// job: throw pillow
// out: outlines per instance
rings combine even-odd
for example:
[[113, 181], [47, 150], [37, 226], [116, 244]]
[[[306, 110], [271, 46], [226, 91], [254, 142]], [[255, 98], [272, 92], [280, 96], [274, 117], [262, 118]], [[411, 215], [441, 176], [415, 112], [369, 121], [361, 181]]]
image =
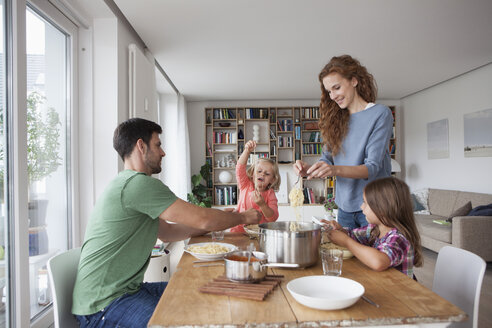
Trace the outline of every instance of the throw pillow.
[[414, 194], [411, 194], [412, 201], [413, 205], [413, 211], [415, 212], [425, 210], [424, 206], [419, 202]]
[[490, 204], [486, 205], [478, 206], [472, 209], [468, 214], [468, 216], [492, 216], [492, 204]]
[[413, 192], [414, 196], [415, 194], [416, 200], [425, 208], [421, 211], [429, 211], [428, 201], [429, 193], [429, 189], [427, 188], [423, 188], [425, 189], [420, 189]]
[[468, 214], [472, 209], [471, 201], [469, 201], [461, 207], [457, 209], [452, 213], [450, 215], [447, 219], [448, 222], [452, 222], [452, 219], [456, 216], [467, 216]]

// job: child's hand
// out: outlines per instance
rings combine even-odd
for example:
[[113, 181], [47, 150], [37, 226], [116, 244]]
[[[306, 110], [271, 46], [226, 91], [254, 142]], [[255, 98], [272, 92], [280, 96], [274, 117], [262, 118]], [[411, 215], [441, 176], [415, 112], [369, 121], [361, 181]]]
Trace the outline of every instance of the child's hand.
[[328, 234], [329, 239], [334, 243], [341, 246], [346, 247], [347, 240], [352, 239], [346, 234], [345, 230], [331, 230], [327, 232]]
[[333, 220], [328, 220], [322, 219], [321, 222], [325, 224], [327, 230], [343, 230], [343, 228], [337, 221]]
[[245, 150], [249, 151], [247, 152], [252, 152], [256, 147], [257, 145], [255, 141], [253, 140], [248, 141], [245, 145]]
[[256, 203], [260, 207], [266, 204], [266, 203], [260, 192], [257, 190], [255, 190], [251, 195], [251, 197], [252, 201]]

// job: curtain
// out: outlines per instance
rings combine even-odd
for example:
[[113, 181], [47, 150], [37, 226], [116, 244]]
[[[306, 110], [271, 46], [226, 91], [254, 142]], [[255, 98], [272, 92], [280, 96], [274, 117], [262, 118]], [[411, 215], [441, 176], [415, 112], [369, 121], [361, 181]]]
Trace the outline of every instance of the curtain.
[[161, 124], [163, 130], [162, 138], [163, 150], [167, 153], [163, 160], [161, 179], [180, 199], [187, 200], [187, 193], [191, 191], [190, 156], [189, 136], [188, 129], [186, 102], [182, 94], [172, 95], [160, 95], [160, 102]]

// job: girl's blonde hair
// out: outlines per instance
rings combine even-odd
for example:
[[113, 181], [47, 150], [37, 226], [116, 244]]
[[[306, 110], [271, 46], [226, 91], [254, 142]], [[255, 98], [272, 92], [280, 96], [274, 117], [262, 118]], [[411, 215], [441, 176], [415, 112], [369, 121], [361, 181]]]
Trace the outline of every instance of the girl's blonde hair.
[[[375, 180], [367, 184], [364, 189], [365, 198], [367, 203], [382, 224], [386, 226], [395, 228], [405, 236], [412, 246], [414, 250], [414, 265], [418, 267], [422, 265], [423, 261], [420, 236], [415, 221], [413, 211], [413, 205], [409, 189], [406, 183], [394, 177], [388, 177]], [[371, 240], [374, 240], [379, 234], [379, 229], [375, 228], [371, 233]]]
[[318, 76], [321, 90], [320, 113], [319, 127], [322, 132], [323, 139], [327, 148], [334, 156], [342, 150], [342, 144], [345, 137], [348, 132], [349, 124], [350, 114], [348, 109], [341, 109], [336, 102], [331, 99], [329, 93], [324, 87], [323, 80], [326, 76], [332, 73], [339, 73], [344, 79], [350, 80], [355, 77], [358, 83], [355, 88], [358, 95], [368, 103], [375, 102], [377, 95], [377, 87], [374, 78], [358, 60], [348, 55], [343, 55], [336, 57], [332, 57], [330, 61], [321, 71]]
[[270, 163], [272, 167], [274, 176], [273, 178], [273, 182], [266, 188], [269, 189], [273, 189], [273, 190], [278, 192], [281, 181], [278, 165], [277, 164], [274, 160], [266, 158], [262, 158], [257, 160], [254, 164], [249, 167], [246, 172], [249, 179], [252, 180], [256, 168], [256, 164], [261, 161], [264, 162]]

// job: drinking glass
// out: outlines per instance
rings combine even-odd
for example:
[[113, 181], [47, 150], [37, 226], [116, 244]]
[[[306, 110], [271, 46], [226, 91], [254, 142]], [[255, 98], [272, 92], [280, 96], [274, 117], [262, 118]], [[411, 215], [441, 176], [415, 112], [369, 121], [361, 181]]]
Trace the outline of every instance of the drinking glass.
[[324, 275], [336, 276], [340, 276], [342, 272], [343, 256], [343, 251], [338, 249], [326, 249], [322, 248], [320, 251], [320, 255], [322, 260], [322, 264], [323, 270]]
[[220, 241], [224, 239], [224, 234], [226, 233], [222, 230], [220, 231], [213, 231], [211, 232], [212, 240], [215, 241]]

